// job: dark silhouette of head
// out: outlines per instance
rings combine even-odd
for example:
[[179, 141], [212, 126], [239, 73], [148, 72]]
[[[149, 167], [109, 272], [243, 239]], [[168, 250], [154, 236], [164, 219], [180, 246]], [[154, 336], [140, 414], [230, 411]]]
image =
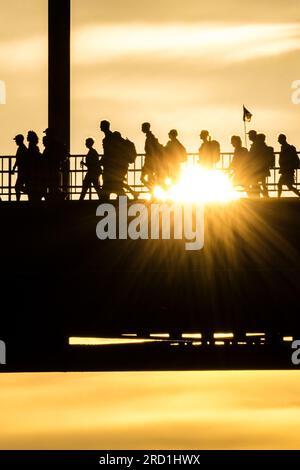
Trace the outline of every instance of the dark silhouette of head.
[[24, 136], [20, 134], [19, 134], [12, 140], [15, 140], [16, 144], [17, 146], [18, 144], [18, 146], [23, 144], [24, 142]]
[[257, 137], [257, 132], [254, 130], [250, 130], [248, 133], [249, 139], [251, 142], [255, 142], [255, 141]]
[[102, 120], [100, 123], [100, 128], [102, 132], [106, 133], [110, 131], [110, 122], [106, 120]]
[[91, 138], [87, 138], [85, 144], [88, 149], [91, 149], [93, 146], [95, 142], [93, 138], [89, 137]]
[[169, 134], [168, 134], [170, 138], [171, 139], [173, 140], [177, 138], [178, 137], [178, 133], [176, 129], [171, 129], [173, 130], [170, 130]]
[[44, 146], [44, 147], [48, 147], [47, 146], [49, 142], [49, 140], [48, 135], [44, 135], [46, 136], [43, 136], [42, 142]]
[[27, 139], [28, 143], [35, 145], [37, 145], [39, 141], [39, 139], [37, 135], [34, 131], [30, 130], [27, 135]]
[[151, 124], [147, 122], [145, 122], [143, 123], [141, 128], [143, 133], [148, 134], [146, 133], [150, 132], [151, 126]]
[[257, 135], [257, 141], [261, 143], [265, 143], [266, 139], [266, 135], [262, 133], [258, 134]]
[[234, 148], [237, 149], [242, 147], [242, 141], [240, 136], [237, 136], [235, 135], [231, 137], [231, 143]]
[[281, 133], [278, 137], [278, 143], [282, 145], [286, 144], [287, 143], [287, 139], [286, 135]]
[[44, 133], [49, 140], [53, 140], [55, 137], [55, 129], [48, 127], [46, 127], [48, 128], [44, 130]]
[[207, 130], [203, 130], [200, 132], [200, 136], [201, 140], [205, 141], [204, 142], [208, 140], [209, 136], [209, 132]]

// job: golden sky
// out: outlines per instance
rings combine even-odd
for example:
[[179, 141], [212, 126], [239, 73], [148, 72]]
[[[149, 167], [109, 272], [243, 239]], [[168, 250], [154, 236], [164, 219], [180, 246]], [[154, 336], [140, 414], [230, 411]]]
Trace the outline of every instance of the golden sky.
[[176, 372], [144, 373], [26, 374], [0, 375], [0, 410], [1, 416], [0, 439], [0, 449], [300, 449], [300, 376], [298, 371], [248, 371], [244, 372]]
[[[190, 151], [198, 149], [198, 137], [200, 128], [208, 128], [221, 143], [224, 151], [230, 149], [228, 136], [235, 133], [242, 134], [241, 107], [244, 102], [254, 115], [252, 126], [268, 134], [269, 142], [274, 144], [279, 131], [287, 132], [292, 142], [300, 146], [298, 127], [300, 106], [291, 103], [292, 81], [299, 79], [300, 23], [299, 0], [253, 0], [250, 5], [236, 0], [205, 1], [201, 0], [161, 0], [153, 3], [143, 0], [113, 0], [109, 2], [98, 0], [73, 0], [72, 39], [72, 152], [84, 152], [84, 138], [89, 135], [96, 137], [100, 146], [98, 123], [101, 118], [110, 118], [113, 127], [137, 142], [139, 151], [143, 149], [143, 137], [140, 132], [140, 124], [145, 120], [151, 121], [155, 132], [164, 143], [171, 128], [178, 128], [182, 139]], [[1, 153], [15, 151], [11, 139], [16, 132], [24, 132], [30, 127], [40, 132], [46, 127], [47, 111], [47, 40], [46, 36], [47, 16], [47, 0], [0, 0], [1, 13], [0, 54], [0, 80], [5, 80], [7, 87], [7, 104], [0, 107], [1, 125]]]

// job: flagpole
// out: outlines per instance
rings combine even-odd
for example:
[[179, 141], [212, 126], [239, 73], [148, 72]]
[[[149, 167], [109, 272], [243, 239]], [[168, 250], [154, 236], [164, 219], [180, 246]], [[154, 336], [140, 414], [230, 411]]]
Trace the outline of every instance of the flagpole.
[[246, 120], [244, 118], [243, 122], [244, 120], [244, 125], [245, 141], [245, 146], [248, 150], [247, 132]]
[[245, 108], [245, 105], [243, 105], [243, 120], [244, 124], [245, 142], [245, 147], [248, 149], [247, 129], [247, 127], [246, 123], [251, 121], [252, 115], [249, 110]]

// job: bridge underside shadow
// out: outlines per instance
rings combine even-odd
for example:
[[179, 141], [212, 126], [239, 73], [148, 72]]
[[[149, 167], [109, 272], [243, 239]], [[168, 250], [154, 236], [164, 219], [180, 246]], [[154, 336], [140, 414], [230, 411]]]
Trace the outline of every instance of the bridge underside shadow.
[[[300, 337], [298, 306], [300, 278], [300, 207], [299, 200], [261, 201], [242, 200], [225, 205], [212, 205], [205, 208], [205, 245], [202, 251], [185, 251], [183, 241], [155, 240], [97, 240], [96, 226], [100, 219], [96, 217], [97, 202], [67, 202], [57, 205], [2, 204], [0, 208], [1, 226], [1, 265], [2, 307], [0, 337], [7, 343], [7, 365], [3, 371], [50, 370], [218, 369], [225, 368], [291, 368], [291, 345], [281, 341], [284, 336]], [[95, 347], [68, 346], [68, 337], [119, 338], [126, 334], [135, 334], [136, 338], [147, 339], [154, 333], [169, 334], [168, 340], [150, 343]], [[217, 332], [230, 332], [234, 334], [234, 340], [217, 346], [213, 335]], [[266, 334], [266, 343], [244, 341], [247, 332], [262, 332]], [[196, 335], [200, 340], [182, 342], [182, 334]]]

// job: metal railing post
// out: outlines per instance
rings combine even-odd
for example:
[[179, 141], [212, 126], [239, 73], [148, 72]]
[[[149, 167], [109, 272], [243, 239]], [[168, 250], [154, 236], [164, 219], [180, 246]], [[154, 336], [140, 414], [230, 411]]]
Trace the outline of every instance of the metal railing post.
[[10, 202], [12, 199], [12, 173], [11, 175], [12, 169], [12, 158], [10, 157], [8, 161], [9, 165], [8, 163], [8, 198]]

